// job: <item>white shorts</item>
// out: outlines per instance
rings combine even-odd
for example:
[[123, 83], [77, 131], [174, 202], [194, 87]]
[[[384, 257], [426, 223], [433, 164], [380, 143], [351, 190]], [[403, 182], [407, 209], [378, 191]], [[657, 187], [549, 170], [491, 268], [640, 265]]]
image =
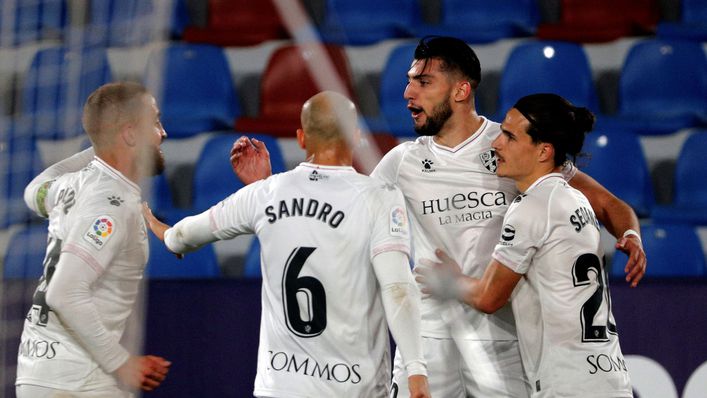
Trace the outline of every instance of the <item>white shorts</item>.
[[122, 390], [115, 386], [92, 391], [69, 391], [61, 390], [40, 386], [25, 384], [16, 385], [16, 394], [17, 398], [130, 398], [135, 397], [130, 393]]
[[[458, 347], [453, 339], [444, 339], [423, 337], [423, 353], [427, 364], [430, 392], [433, 397], [455, 398], [478, 397], [476, 398], [495, 397], [522, 398], [529, 397], [531, 389], [524, 375], [517, 341], [489, 341], [463, 340], [463, 347]], [[408, 397], [408, 384], [400, 353], [396, 350], [393, 373], [393, 380], [390, 397], [395, 398]]]

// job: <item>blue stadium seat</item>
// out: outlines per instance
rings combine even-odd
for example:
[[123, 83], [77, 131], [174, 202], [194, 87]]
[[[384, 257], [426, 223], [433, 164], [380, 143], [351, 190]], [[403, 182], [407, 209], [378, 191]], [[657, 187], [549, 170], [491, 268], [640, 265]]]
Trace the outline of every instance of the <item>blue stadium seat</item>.
[[[703, 277], [707, 275], [704, 253], [698, 236], [692, 226], [685, 225], [655, 224], [642, 226], [641, 231], [642, 240], [648, 262], [647, 264], [646, 277]], [[625, 278], [624, 268], [628, 258], [624, 253], [616, 251], [612, 263], [611, 276]]]
[[324, 21], [320, 29], [322, 40], [326, 42], [344, 45], [368, 45], [387, 39], [406, 37], [410, 37], [409, 27], [420, 24], [421, 18], [418, 2], [406, 0], [390, 0], [386, 1], [370, 0], [351, 1], [347, 0], [326, 0], [326, 12]]
[[90, 0], [90, 25], [86, 39], [88, 43], [95, 45], [102, 45], [107, 47], [124, 46], [136, 46], [144, 44], [152, 39], [156, 19], [152, 0]]
[[701, 42], [707, 42], [707, 3], [703, 0], [681, 0], [681, 20], [678, 22], [662, 22], [658, 24], [657, 31], [657, 35], [662, 38], [671, 39], [680, 39], [691, 40]]
[[[648, 217], [655, 202], [652, 183], [646, 160], [639, 139], [634, 133], [627, 131], [598, 130], [586, 135], [583, 151], [589, 154], [589, 159], [578, 160], [581, 169], [604, 186], [615, 195], [629, 204], [640, 217]], [[589, 164], [582, 166], [583, 162]]]
[[676, 166], [674, 182], [674, 199], [670, 205], [656, 206], [652, 214], [654, 220], [662, 222], [700, 224], [698, 225], [707, 225], [707, 174], [705, 174], [705, 157], [707, 153], [707, 129], [693, 132], [684, 143], [676, 162]]
[[619, 110], [616, 118], [603, 118], [599, 120], [600, 125], [620, 129], [628, 128], [641, 134], [663, 134], [675, 132], [680, 129], [707, 125], [707, 58], [701, 44], [694, 42], [659, 40], [653, 39], [636, 43], [630, 50], [622, 67], [619, 84]]
[[87, 97], [98, 87], [112, 80], [106, 50], [102, 48], [86, 48], [79, 50], [70, 50], [64, 47], [54, 47], [40, 50], [36, 53], [21, 87], [22, 101], [20, 105], [20, 114], [33, 122], [34, 137], [41, 139], [57, 139], [77, 136], [83, 133], [81, 125], [81, 117], [83, 105]]
[[243, 275], [244, 278], [262, 278], [261, 264], [260, 253], [260, 246], [258, 238], [254, 237], [251, 243], [251, 245], [246, 255], [244, 268]]
[[446, 35], [460, 38], [469, 43], [485, 43], [507, 38], [529, 36], [534, 33], [540, 18], [536, 2], [532, 0], [441, 0], [441, 20], [438, 25], [424, 26], [415, 30], [417, 36], [424, 36], [428, 34]]
[[5, 228], [13, 224], [18, 224], [28, 222], [32, 216], [23, 199], [24, 188], [42, 170], [42, 163], [41, 158], [31, 134], [31, 126], [26, 123], [13, 123], [3, 119], [0, 123], [0, 229]]
[[154, 93], [160, 107], [162, 122], [168, 135], [173, 138], [184, 137], [207, 131], [231, 130], [235, 119], [241, 112], [227, 60], [221, 48], [216, 46], [192, 44], [173, 44], [166, 48], [154, 51], [149, 55], [145, 84]]
[[147, 278], [159, 279], [215, 278], [220, 276], [220, 271], [216, 256], [212, 244], [208, 244], [196, 251], [185, 254], [181, 260], [177, 258], [174, 254], [168, 251], [163, 243], [157, 238], [150, 234], [149, 238], [150, 256], [146, 270]]
[[413, 123], [410, 112], [407, 108], [407, 101], [403, 95], [407, 82], [407, 73], [411, 65], [417, 43], [406, 43], [395, 47], [390, 53], [380, 76], [379, 106], [381, 115], [376, 119], [367, 119], [366, 123], [371, 131], [381, 132], [385, 131], [399, 137], [414, 136]]
[[[25, 44], [42, 40], [61, 39], [67, 22], [67, 0], [38, 0], [30, 1], [14, 0], [0, 2], [0, 31], [4, 32], [0, 38], [0, 47], [6, 47]], [[12, 12], [15, 16], [8, 18], [5, 12]], [[5, 26], [3, 22], [7, 22], [13, 26]]]
[[284, 160], [276, 139], [270, 136], [234, 133], [228, 133], [215, 136], [209, 139], [205, 144], [195, 166], [194, 173], [192, 209], [196, 212], [202, 212], [234, 193], [244, 185], [234, 174], [230, 162], [230, 151], [234, 142], [242, 135], [257, 139], [264, 142], [270, 154], [272, 169], [273, 173], [285, 171]]
[[517, 45], [510, 54], [502, 73], [499, 90], [498, 121], [503, 120], [507, 111], [514, 105], [517, 100], [526, 95], [542, 92], [555, 93], [564, 97], [576, 106], [585, 106], [594, 112], [598, 112], [598, 102], [589, 64], [586, 54], [580, 45], [572, 43], [545, 41], [531, 41]]
[[14, 234], [10, 239], [7, 250], [4, 257], [4, 262], [3, 279], [28, 279], [37, 280], [43, 274], [43, 263], [47, 246], [47, 224], [40, 224], [28, 226]]

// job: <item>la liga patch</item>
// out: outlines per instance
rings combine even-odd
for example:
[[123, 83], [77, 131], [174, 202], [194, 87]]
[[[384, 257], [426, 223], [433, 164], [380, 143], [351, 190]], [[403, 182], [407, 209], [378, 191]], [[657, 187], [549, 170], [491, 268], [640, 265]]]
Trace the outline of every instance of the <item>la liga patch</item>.
[[103, 247], [114, 233], [116, 225], [114, 221], [111, 217], [106, 215], [107, 216], [101, 216], [95, 219], [84, 235], [84, 240], [85, 240], [94, 247], [99, 250]]
[[392, 236], [403, 237], [408, 235], [408, 226], [407, 215], [405, 211], [402, 207], [398, 206], [394, 206], [390, 212], [390, 218], [389, 222], [390, 226], [390, 233]]

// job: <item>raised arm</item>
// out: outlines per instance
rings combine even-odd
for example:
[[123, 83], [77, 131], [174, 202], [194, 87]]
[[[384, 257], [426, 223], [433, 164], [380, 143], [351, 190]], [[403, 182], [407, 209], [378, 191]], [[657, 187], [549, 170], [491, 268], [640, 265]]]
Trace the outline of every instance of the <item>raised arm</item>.
[[246, 136], [242, 136], [235, 141], [230, 153], [230, 159], [233, 170], [237, 177], [246, 185], [259, 180], [269, 177], [272, 173], [269, 153], [264, 143], [256, 139], [250, 139]]
[[29, 208], [41, 217], [48, 217], [52, 200], [46, 200], [49, 195], [53, 181], [64, 174], [79, 171], [89, 163], [94, 158], [94, 151], [92, 147], [56, 163], [46, 169], [32, 180], [25, 189], [24, 194], [24, 201]]
[[635, 288], [645, 274], [647, 262], [640, 237], [640, 227], [637, 216], [630, 206], [615, 196], [595, 180], [581, 171], [577, 171], [573, 178], [569, 181], [570, 185], [579, 190], [587, 197], [597, 217], [612, 235], [617, 238], [616, 249], [620, 250], [628, 255], [628, 260], [625, 266], [626, 280]]
[[408, 264], [408, 256], [395, 250], [378, 254], [373, 259], [373, 267], [381, 289], [382, 300], [388, 325], [402, 356], [407, 373], [410, 391], [410, 397], [425, 398], [430, 397], [427, 379], [426, 363], [423, 359], [421, 333], [420, 302], [419, 291], [413, 280]]

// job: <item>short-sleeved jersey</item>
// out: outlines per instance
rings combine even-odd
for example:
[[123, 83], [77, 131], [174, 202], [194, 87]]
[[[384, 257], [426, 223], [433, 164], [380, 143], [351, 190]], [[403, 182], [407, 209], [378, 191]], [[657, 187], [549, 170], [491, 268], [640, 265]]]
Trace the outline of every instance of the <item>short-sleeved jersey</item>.
[[[435, 249], [440, 248], [444, 250], [461, 265], [465, 274], [474, 277], [481, 277], [491, 258], [491, 254], [497, 241], [504, 214], [517, 192], [514, 181], [496, 176], [496, 157], [490, 143], [500, 134], [500, 125], [484, 118], [483, 126], [469, 138], [454, 148], [443, 147], [434, 142], [433, 137], [421, 137], [414, 141], [401, 144], [386, 154], [371, 175], [396, 186], [403, 192], [410, 215], [413, 255], [416, 265], [421, 258], [435, 259]], [[464, 306], [465, 319], [458, 323], [467, 327], [461, 334], [469, 339], [486, 340], [516, 340], [512, 309], [507, 305], [494, 314], [484, 314], [468, 306]], [[441, 315], [444, 311], [445, 305], [432, 298], [423, 298], [421, 307], [422, 319], [422, 332], [424, 336], [442, 338], [449, 337], [449, 330]]]
[[53, 181], [45, 201], [49, 219], [47, 251], [44, 261], [44, 270], [25, 321], [18, 354], [17, 384], [30, 384], [65, 390], [89, 390], [117, 384], [116, 380], [102, 370], [91, 356], [65, 327], [46, 302], [46, 293], [60, 257], [69, 252], [82, 259], [87, 271], [101, 275], [91, 289], [92, 301], [108, 333], [118, 342], [122, 336], [127, 319], [133, 307], [148, 256], [147, 232], [141, 213], [140, 188], [97, 157], [88, 166], [78, 172], [65, 174]]
[[597, 219], [586, 197], [568, 185], [561, 174], [553, 173], [540, 178], [513, 201], [504, 220], [504, 226], [493, 255], [494, 258], [515, 272], [524, 275], [514, 291], [512, 301], [524, 368], [533, 389], [533, 397], [633, 397], [624, 359], [620, 349], [615, 321], [612, 312]]
[[256, 233], [261, 245], [262, 289], [262, 308], [258, 365], [254, 392], [256, 396], [277, 397], [381, 397], [386, 395], [390, 377], [388, 333], [378, 284], [371, 262], [375, 255], [388, 251], [409, 252], [409, 236], [406, 209], [401, 193], [394, 187], [355, 172], [352, 167], [330, 167], [303, 163], [294, 169], [247, 186], [210, 209], [210, 217], [214, 234], [220, 239], [229, 239], [242, 233]]

